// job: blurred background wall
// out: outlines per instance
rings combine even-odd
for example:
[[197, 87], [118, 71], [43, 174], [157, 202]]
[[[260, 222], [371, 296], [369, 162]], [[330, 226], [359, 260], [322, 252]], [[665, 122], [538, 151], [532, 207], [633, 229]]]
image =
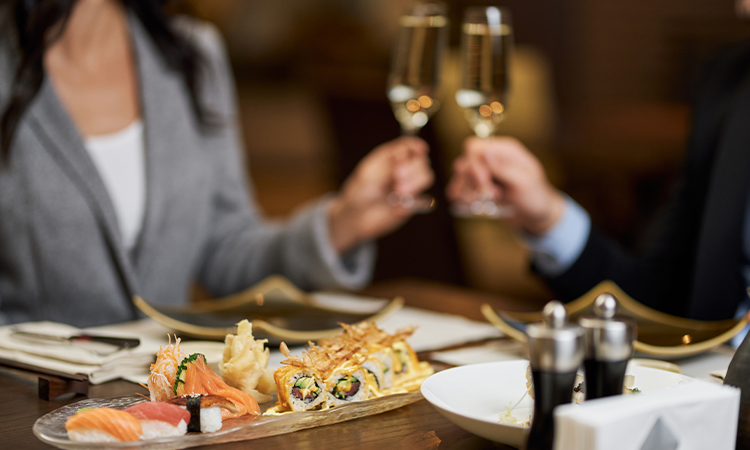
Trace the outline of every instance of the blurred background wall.
[[[547, 168], [554, 183], [589, 210], [595, 223], [627, 248], [644, 246], [655, 211], [664, 202], [679, 165], [689, 131], [691, 85], [703, 60], [720, 47], [750, 38], [750, 23], [736, 18], [733, 0], [448, 0], [452, 51], [458, 48], [460, 22], [465, 6], [494, 4], [512, 10], [517, 47], [513, 70], [513, 100], [501, 132], [519, 137], [537, 154]], [[225, 38], [236, 76], [249, 170], [257, 190], [257, 199], [269, 217], [282, 217], [301, 204], [337, 188], [365, 152], [400, 133], [384, 93], [398, 19], [409, 3], [402, 0], [287, 0], [276, 2], [261, 0], [189, 0], [191, 13], [217, 24]], [[443, 191], [462, 140], [470, 134], [453, 100], [456, 80], [455, 57], [447, 57], [443, 107], [420, 133], [431, 145], [439, 210], [415, 218], [405, 227], [380, 241], [376, 280], [416, 276], [520, 297], [539, 298], [549, 294], [527, 271], [528, 254], [513, 233], [501, 225], [481, 220], [454, 220], [448, 213]]]

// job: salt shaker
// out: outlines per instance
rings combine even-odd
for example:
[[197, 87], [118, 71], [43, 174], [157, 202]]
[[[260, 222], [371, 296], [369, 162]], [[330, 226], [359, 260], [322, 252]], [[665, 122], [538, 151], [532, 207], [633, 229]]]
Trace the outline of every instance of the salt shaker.
[[599, 295], [594, 301], [593, 316], [582, 317], [578, 322], [584, 333], [584, 350], [585, 392], [587, 400], [622, 394], [624, 381], [627, 365], [633, 354], [633, 342], [635, 338], [636, 328], [635, 322], [630, 317], [615, 316], [618, 304], [613, 294], [606, 293]]
[[571, 402], [576, 374], [583, 358], [582, 343], [582, 331], [579, 326], [567, 322], [565, 309], [559, 301], [552, 301], [547, 304], [543, 311], [544, 322], [527, 325], [526, 331], [528, 338], [529, 355], [534, 388], [534, 415], [528, 439], [527, 450], [549, 450], [553, 449], [554, 425], [553, 411], [556, 406]]

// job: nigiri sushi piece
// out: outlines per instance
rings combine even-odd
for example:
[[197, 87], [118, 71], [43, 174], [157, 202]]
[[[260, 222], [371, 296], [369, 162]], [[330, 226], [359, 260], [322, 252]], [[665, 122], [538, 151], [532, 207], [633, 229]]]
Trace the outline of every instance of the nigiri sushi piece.
[[143, 433], [141, 439], [143, 440], [174, 436], [180, 436], [186, 434], [187, 430], [187, 425], [190, 420], [190, 413], [179, 406], [163, 402], [155, 402], [145, 401], [126, 408], [122, 411], [129, 413], [141, 423]]
[[67, 418], [65, 426], [69, 439], [76, 442], [121, 442], [136, 441], [142, 436], [142, 427], [140, 422], [129, 413], [115, 409], [103, 407], [83, 410]]
[[239, 411], [230, 400], [216, 395], [189, 394], [169, 399], [167, 402], [178, 407], [185, 408], [185, 412], [189, 413], [190, 419], [187, 428], [187, 432], [202, 432], [204, 433], [218, 431], [222, 426], [222, 409], [226, 410], [230, 413], [235, 414]]
[[238, 417], [245, 414], [260, 415], [260, 408], [257, 402], [250, 394], [230, 386], [218, 375], [212, 371], [206, 362], [204, 354], [195, 353], [182, 360], [177, 371], [173, 392], [175, 396], [194, 394], [206, 394], [224, 397], [233, 403], [237, 411], [233, 413], [225, 408], [222, 412], [222, 418]]

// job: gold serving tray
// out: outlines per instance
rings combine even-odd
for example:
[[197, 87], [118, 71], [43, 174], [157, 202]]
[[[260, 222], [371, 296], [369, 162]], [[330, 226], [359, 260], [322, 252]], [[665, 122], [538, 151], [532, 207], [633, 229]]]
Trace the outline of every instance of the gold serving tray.
[[378, 310], [365, 313], [348, 311], [322, 306], [310, 295], [300, 290], [284, 277], [273, 276], [244, 291], [225, 298], [195, 303], [180, 307], [155, 305], [135, 295], [133, 301], [137, 308], [153, 320], [186, 336], [199, 339], [224, 340], [227, 334], [236, 334], [236, 323], [246, 318], [253, 324], [253, 333], [256, 339], [268, 339], [270, 344], [277, 344], [282, 341], [293, 343], [304, 343], [334, 336], [342, 331], [338, 323], [354, 324], [365, 321], [376, 321], [399, 310], [404, 304], [403, 298], [397, 297]]
[[[668, 358], [684, 357], [708, 351], [729, 341], [748, 324], [747, 316], [740, 320], [704, 321], [678, 317], [654, 310], [636, 301], [629, 296], [612, 281], [606, 279], [580, 298], [565, 305], [570, 320], [575, 321], [583, 315], [591, 313], [592, 306], [597, 296], [603, 293], [610, 293], [618, 299], [620, 306], [619, 314], [626, 315], [635, 318], [637, 325], [637, 339], [634, 344], [636, 352], [646, 355]], [[526, 342], [526, 334], [518, 328], [523, 328], [526, 324], [543, 320], [541, 312], [525, 313], [496, 311], [488, 304], [482, 304], [481, 312], [489, 322], [515, 340]]]
[[[182, 436], [132, 442], [112, 443], [83, 443], [70, 441], [65, 430], [65, 420], [82, 407], [111, 407], [117, 409], [122, 409], [145, 400], [137, 395], [108, 399], [87, 399], [61, 407], [39, 418], [33, 426], [33, 432], [41, 441], [59, 448], [76, 450], [89, 449], [125, 449], [150, 450], [169, 450], [255, 439], [289, 433], [300, 430], [333, 424], [381, 413], [402, 407], [423, 399], [420, 390], [408, 393], [394, 394], [352, 403], [322, 411], [310, 411], [268, 416], [254, 416], [246, 415], [239, 418], [225, 420], [221, 429], [213, 433], [192, 433]], [[260, 406], [262, 412], [276, 405], [273, 400]]]

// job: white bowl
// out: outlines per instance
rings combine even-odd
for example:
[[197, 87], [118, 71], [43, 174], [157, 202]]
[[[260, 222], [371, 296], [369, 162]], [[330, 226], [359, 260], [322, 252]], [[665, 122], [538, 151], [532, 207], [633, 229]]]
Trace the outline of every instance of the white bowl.
[[[526, 371], [529, 361], [519, 360], [461, 366], [436, 373], [423, 382], [421, 389], [423, 395], [439, 412], [453, 423], [467, 431], [492, 441], [519, 448], [525, 447], [529, 426], [499, 423], [500, 414], [506, 414], [507, 408], [519, 401], [526, 390]], [[693, 379], [676, 373], [630, 364], [626, 373], [634, 375], [634, 386], [644, 393], [670, 387]], [[528, 394], [512, 412], [513, 417], [522, 421], [528, 418], [533, 412], [533, 400]]]

